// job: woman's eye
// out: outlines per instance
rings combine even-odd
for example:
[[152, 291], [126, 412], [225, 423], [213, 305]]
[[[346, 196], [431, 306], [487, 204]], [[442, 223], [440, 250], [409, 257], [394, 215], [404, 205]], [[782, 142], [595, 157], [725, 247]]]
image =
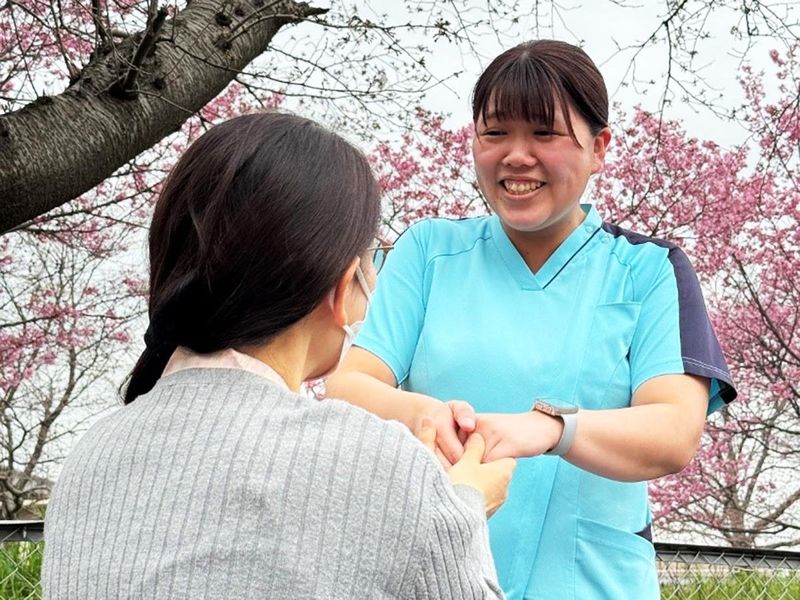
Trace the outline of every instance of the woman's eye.
[[554, 131], [550, 130], [537, 130], [533, 132], [536, 137], [550, 137], [556, 135]]
[[501, 130], [494, 129], [491, 129], [484, 131], [483, 135], [488, 136], [499, 136], [504, 134], [505, 133]]

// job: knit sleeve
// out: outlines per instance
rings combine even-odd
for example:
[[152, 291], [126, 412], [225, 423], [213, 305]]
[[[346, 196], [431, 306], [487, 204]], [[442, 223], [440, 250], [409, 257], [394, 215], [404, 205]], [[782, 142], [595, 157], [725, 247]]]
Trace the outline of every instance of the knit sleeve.
[[496, 573], [489, 546], [487, 525], [484, 513], [483, 499], [479, 491], [467, 486], [452, 487], [441, 474], [433, 480], [431, 521], [424, 547], [419, 559], [419, 567], [414, 584], [414, 598], [466, 600], [493, 598], [503, 599], [504, 595], [498, 585]]

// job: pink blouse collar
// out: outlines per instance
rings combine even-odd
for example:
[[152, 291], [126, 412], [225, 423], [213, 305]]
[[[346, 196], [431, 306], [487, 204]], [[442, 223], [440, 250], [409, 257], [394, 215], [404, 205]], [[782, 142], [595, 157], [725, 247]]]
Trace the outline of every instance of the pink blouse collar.
[[198, 354], [185, 347], [179, 346], [172, 354], [162, 374], [164, 376], [189, 368], [208, 368], [237, 369], [247, 371], [264, 378], [279, 385], [285, 389], [289, 389], [283, 378], [270, 366], [259, 360], [231, 348], [208, 354]]

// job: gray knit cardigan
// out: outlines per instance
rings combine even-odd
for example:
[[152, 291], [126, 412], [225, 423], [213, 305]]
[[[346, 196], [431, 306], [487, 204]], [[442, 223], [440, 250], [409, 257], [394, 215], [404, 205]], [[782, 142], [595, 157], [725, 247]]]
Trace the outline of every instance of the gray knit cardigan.
[[161, 378], [152, 391], [100, 421], [83, 436], [65, 464], [52, 495], [46, 517], [43, 592], [46, 599], [69, 599], [416, 598], [501, 598], [490, 553], [481, 493], [467, 486], [451, 487], [433, 456], [401, 424], [382, 420], [342, 401], [316, 401], [292, 393], [250, 372], [230, 369], [188, 369]]

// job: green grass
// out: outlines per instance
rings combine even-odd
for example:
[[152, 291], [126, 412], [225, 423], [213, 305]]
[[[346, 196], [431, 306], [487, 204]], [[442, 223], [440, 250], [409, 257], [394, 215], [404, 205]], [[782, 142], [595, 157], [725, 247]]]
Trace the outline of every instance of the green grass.
[[26, 600], [39, 599], [41, 595], [39, 581], [40, 577], [43, 549], [43, 543], [20, 542], [0, 544], [0, 600]]
[[728, 600], [732, 599], [741, 600], [793, 600], [800, 599], [800, 573], [793, 575], [769, 575], [743, 571], [721, 579], [713, 578], [698, 578], [680, 585], [662, 584], [661, 600]]

